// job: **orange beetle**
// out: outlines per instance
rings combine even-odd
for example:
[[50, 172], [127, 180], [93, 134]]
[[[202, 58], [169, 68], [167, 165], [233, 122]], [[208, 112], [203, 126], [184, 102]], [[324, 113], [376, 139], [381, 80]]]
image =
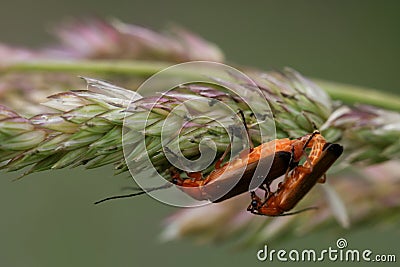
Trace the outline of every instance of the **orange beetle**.
[[[322, 138], [318, 131], [293, 140], [287, 138], [270, 141], [252, 149], [243, 151], [235, 158], [221, 167], [220, 165], [224, 157], [217, 161], [215, 170], [210, 173], [207, 177], [203, 178], [201, 172], [189, 173], [187, 174], [189, 178], [185, 179], [180, 178], [179, 173], [174, 172], [172, 182], [180, 187], [178, 188], [197, 200], [209, 200], [213, 202], [219, 202], [249, 191], [250, 185], [258, 164], [265, 162], [272, 161], [271, 169], [268, 173], [264, 174], [260, 188], [264, 190], [267, 196], [270, 191], [269, 187], [272, 181], [286, 173], [297, 165], [302, 157], [306, 156], [305, 149], [313, 146], [315, 137]], [[226, 190], [227, 186], [232, 187], [226, 194], [221, 190]], [[242, 175], [238, 181], [237, 180], [238, 175]], [[233, 186], [231, 182], [236, 182]]]
[[[203, 178], [201, 172], [188, 173], [188, 179], [182, 179], [177, 171], [171, 170], [172, 184], [168, 183], [163, 186], [152, 188], [130, 194], [108, 197], [94, 203], [96, 204], [113, 199], [127, 198], [170, 187], [174, 184], [178, 185], [181, 190], [194, 198], [198, 200], [211, 200], [214, 202], [219, 202], [249, 191], [250, 184], [259, 163], [268, 162], [272, 162], [269, 172], [263, 178], [260, 188], [264, 190], [266, 197], [270, 191], [269, 186], [272, 181], [286, 173], [295, 167], [303, 156], [307, 156], [304, 149], [311, 147], [314, 143], [313, 137], [320, 134], [316, 130], [315, 132], [293, 140], [287, 138], [274, 140], [260, 145], [260, 146], [243, 151], [235, 158], [221, 167], [223, 160], [226, 155], [228, 150], [224, 154], [215, 164], [216, 169], [210, 173], [207, 177]], [[221, 190], [232, 184], [232, 180], [235, 183], [227, 193], [221, 195]], [[242, 175], [238, 181], [237, 180], [238, 175]]]
[[294, 214], [305, 210], [289, 213], [284, 213], [295, 207], [298, 202], [307, 194], [316, 183], [321, 182], [321, 183], [325, 182], [325, 173], [343, 152], [343, 147], [338, 144], [327, 143], [321, 135], [316, 135], [307, 161], [301, 166], [297, 166], [289, 176], [285, 177], [285, 180], [279, 185], [277, 190], [263, 201], [253, 192], [251, 194], [252, 201], [247, 210], [257, 215], [278, 216]]

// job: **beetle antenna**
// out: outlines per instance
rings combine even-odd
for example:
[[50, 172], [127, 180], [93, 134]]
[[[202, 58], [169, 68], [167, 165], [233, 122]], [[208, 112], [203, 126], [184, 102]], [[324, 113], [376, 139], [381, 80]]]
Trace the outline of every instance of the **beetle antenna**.
[[252, 141], [250, 136], [248, 127], [246, 121], [245, 116], [242, 110], [240, 108], [238, 112], [239, 113], [242, 119], [243, 124], [245, 128], [249, 143], [250, 149], [250, 151], [254, 149], [254, 145]]
[[286, 180], [288, 177], [288, 175], [291, 169], [292, 164], [293, 166], [294, 158], [294, 147], [292, 147], [291, 152], [291, 156], [289, 162], [288, 167], [285, 173], [284, 179]]
[[146, 189], [142, 191], [134, 193], [123, 195], [118, 195], [105, 198], [94, 203], [96, 205], [101, 203], [107, 201], [115, 199], [126, 198], [132, 197], [144, 194], [150, 192], [168, 188], [172, 186], [172, 184], [170, 183], [166, 183], [165, 185], [157, 187], [149, 188]]
[[316, 210], [319, 208], [315, 206], [311, 207], [308, 207], [297, 211], [286, 213], [285, 213], [278, 215], [272, 217], [288, 216], [289, 216], [305, 212], [311, 210]]
[[317, 130], [318, 129], [315, 123], [309, 116], [306, 111], [305, 113], [303, 110], [302, 114], [306, 119], [312, 126], [314, 130]]
[[303, 149], [304, 151], [310, 142], [311, 142], [312, 138], [313, 138], [317, 135], [321, 133], [317, 130], [315, 130], [311, 135], [305, 144], [304, 144]]

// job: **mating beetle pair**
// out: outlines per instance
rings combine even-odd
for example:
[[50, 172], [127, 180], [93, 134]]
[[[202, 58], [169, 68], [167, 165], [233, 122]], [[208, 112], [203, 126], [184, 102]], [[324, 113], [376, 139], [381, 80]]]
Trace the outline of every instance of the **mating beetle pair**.
[[[188, 178], [182, 179], [177, 171], [172, 172], [172, 183], [178, 186], [180, 190], [197, 200], [210, 200], [214, 202], [220, 202], [249, 191], [250, 184], [259, 163], [265, 161], [272, 162], [270, 171], [264, 176], [259, 188], [265, 191], [264, 201], [253, 192], [251, 192], [251, 202], [247, 210], [254, 214], [270, 216], [279, 216], [293, 214], [298, 212], [287, 213], [307, 194], [316, 183], [325, 181], [325, 173], [344, 151], [342, 145], [328, 143], [318, 131], [293, 140], [287, 138], [274, 140], [242, 152], [236, 158], [222, 166], [223, 157], [217, 161], [215, 170], [203, 179], [201, 172], [187, 173]], [[111, 197], [99, 201], [94, 204], [112, 199], [136, 196], [147, 192], [170, 187], [171, 182], [164, 186], [150, 189], [133, 194]], [[224, 182], [235, 180], [240, 177], [234, 186], [221, 196], [219, 188], [224, 187]], [[284, 181], [279, 184], [275, 192], [270, 192], [270, 183], [282, 175], [286, 175]], [[299, 165], [300, 161], [304, 156], [305, 160], [303, 164]], [[306, 151], [308, 148], [312, 150], [307, 155]]]
[[[270, 170], [263, 180], [259, 188], [265, 191], [264, 201], [256, 195], [254, 191], [251, 192], [251, 203], [247, 210], [255, 214], [260, 215], [275, 216], [288, 215], [287, 211], [291, 210], [310, 190], [317, 182], [321, 183], [325, 182], [325, 173], [344, 151], [341, 145], [328, 143], [318, 131], [293, 140], [285, 138], [264, 143], [257, 147], [252, 149], [247, 153], [242, 153], [235, 159], [210, 173], [207, 177], [203, 178], [200, 173], [188, 173], [189, 179], [181, 179], [178, 174], [174, 178], [173, 182], [181, 187], [180, 189], [197, 200], [212, 200], [212, 202], [220, 202], [248, 191], [258, 163], [267, 160], [272, 160], [272, 165]], [[237, 172], [240, 168], [244, 168], [243, 174], [237, 183], [224, 195], [216, 199], [214, 195], [219, 193], [218, 188], [222, 187], [223, 181], [236, 178]], [[285, 179], [279, 185], [275, 192], [270, 192], [270, 184], [276, 179], [285, 174]], [[303, 165], [298, 166], [302, 156], [306, 159]], [[305, 153], [307, 148], [312, 149], [308, 155]]]

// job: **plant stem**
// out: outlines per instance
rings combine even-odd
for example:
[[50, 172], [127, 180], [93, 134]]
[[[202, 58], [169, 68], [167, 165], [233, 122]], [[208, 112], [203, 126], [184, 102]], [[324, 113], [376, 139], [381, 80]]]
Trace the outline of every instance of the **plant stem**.
[[374, 89], [353, 85], [328, 81], [317, 79], [313, 79], [313, 81], [327, 92], [333, 99], [340, 100], [345, 103], [350, 104], [366, 104], [375, 106], [380, 107], [391, 110], [400, 111], [400, 97], [397, 95], [384, 92]]
[[[86, 73], [106, 74], [121, 75], [130, 75], [148, 77], [172, 65], [174, 63], [165, 62], [143, 61], [99, 61], [77, 60], [71, 61], [54, 60], [50, 61], [28, 61], [18, 62], [0, 66], [0, 73], [13, 72], [67, 72], [82, 75]], [[340, 100], [348, 104], [367, 104], [376, 106], [391, 110], [400, 111], [400, 96], [384, 92], [363, 87], [316, 79], [312, 80], [326, 91], [333, 99]], [[190, 70], [185, 72], [180, 71], [173, 74], [180, 75], [191, 76]]]
[[143, 76], [150, 76], [165, 68], [166, 68], [172, 65], [166, 62], [134, 61], [124, 61], [120, 60], [116, 61], [111, 60], [103, 61], [98, 60], [94, 61], [84, 60], [74, 60], [70, 61], [60, 60], [53, 60], [47, 61], [23, 61], [0, 66], [0, 73], [9, 72], [43, 72], [65, 72], [81, 74], [84, 73], [111, 74]]

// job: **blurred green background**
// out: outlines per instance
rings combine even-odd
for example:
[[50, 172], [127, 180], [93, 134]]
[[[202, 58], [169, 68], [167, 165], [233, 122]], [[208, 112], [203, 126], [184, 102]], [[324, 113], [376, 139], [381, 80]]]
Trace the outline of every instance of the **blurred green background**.
[[[126, 22], [138, 24], [158, 29], [169, 23], [177, 23], [197, 33], [220, 46], [230, 62], [252, 66], [267, 70], [289, 66], [309, 76], [366, 86], [396, 93], [400, 92], [398, 65], [400, 57], [400, 1], [225, 1], [138, 1], [73, 0], [61, 2], [54, 1], [2, 0], [0, 11], [0, 41], [16, 45], [36, 47], [54, 40], [45, 30], [64, 19], [77, 16], [94, 15], [118, 18]], [[139, 266], [143, 265], [180, 266], [215, 266], [225, 264], [232, 266], [252, 266], [260, 263], [256, 260], [257, 247], [244, 251], [232, 251], [227, 247], [215, 245], [196, 245], [187, 240], [169, 243], [160, 243], [158, 239], [163, 218], [178, 209], [164, 205], [146, 196], [94, 206], [93, 201], [117, 192], [129, 182], [122, 176], [113, 177], [112, 166], [95, 170], [77, 169], [37, 173], [17, 182], [10, 182], [17, 174], [0, 173], [0, 203], [2, 218], [0, 222], [0, 266]], [[335, 245], [337, 237], [345, 237], [351, 247], [372, 249], [377, 253], [398, 253], [399, 228], [379, 228], [372, 223], [362, 228], [345, 230], [339, 228], [332, 232], [318, 233], [277, 244], [269, 244], [274, 248], [325, 248]]]

